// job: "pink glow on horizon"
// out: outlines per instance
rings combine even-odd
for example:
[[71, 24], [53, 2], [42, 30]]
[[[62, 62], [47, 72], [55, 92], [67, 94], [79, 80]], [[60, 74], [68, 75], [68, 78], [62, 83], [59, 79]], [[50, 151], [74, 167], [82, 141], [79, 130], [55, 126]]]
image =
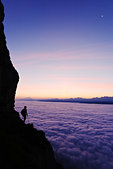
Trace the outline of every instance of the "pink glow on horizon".
[[[66, 51], [66, 50], [50, 52], [27, 53], [23, 53], [17, 54], [17, 59], [14, 63], [20, 73], [21, 80], [18, 88], [17, 97], [45, 97], [50, 98], [61, 97], [65, 98], [72, 97], [94, 97], [99, 96], [99, 97], [107, 95], [112, 97], [113, 93], [113, 81], [111, 77], [113, 69], [112, 62], [112, 58], [111, 54], [106, 52], [102, 53], [98, 46], [99, 45], [89, 45], [91, 49], [85, 48], [85, 47], [81, 49], [73, 50]], [[106, 49], [111, 48], [111, 46], [105, 44]]]
[[[60, 80], [57, 84], [53, 86], [52, 84], [41, 85], [37, 85], [31, 84], [33, 85], [28, 85], [24, 84], [18, 87], [17, 96], [18, 97], [26, 97], [41, 98], [39, 97], [48, 98], [59, 98], [80, 97], [86, 97], [84, 98], [93, 97], [99, 97], [103, 96], [108, 95], [106, 96], [111, 96], [113, 95], [112, 91], [113, 87], [113, 84], [106, 84], [86, 82], [82, 83], [83, 82], [78, 82], [74, 83], [70, 82], [66, 79], [64, 80], [65, 79], [61, 80]], [[71, 85], [71, 89], [70, 87]], [[103, 94], [104, 91], [104, 95]]]

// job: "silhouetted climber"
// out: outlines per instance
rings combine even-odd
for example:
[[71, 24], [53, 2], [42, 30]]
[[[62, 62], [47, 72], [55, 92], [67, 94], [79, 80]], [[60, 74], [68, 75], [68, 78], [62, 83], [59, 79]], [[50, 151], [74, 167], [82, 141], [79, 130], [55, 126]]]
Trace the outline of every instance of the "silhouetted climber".
[[22, 108], [21, 114], [23, 117], [24, 119], [24, 123], [26, 119], [26, 116], [28, 116], [27, 109], [27, 108], [25, 105], [23, 110]]

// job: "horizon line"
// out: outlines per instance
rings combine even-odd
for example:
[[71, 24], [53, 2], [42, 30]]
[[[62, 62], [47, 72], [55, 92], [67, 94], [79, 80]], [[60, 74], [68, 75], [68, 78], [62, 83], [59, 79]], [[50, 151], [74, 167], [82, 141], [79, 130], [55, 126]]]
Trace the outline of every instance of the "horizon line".
[[78, 99], [76, 98], [87, 99], [100, 98], [108, 97], [106, 98], [112, 98], [113, 96], [103, 96], [97, 97], [99, 96], [93, 97], [81, 97], [77, 96], [79, 97], [16, 97], [15, 100], [22, 99], [49, 99], [47, 100], [52, 99], [76, 99], [74, 98]]

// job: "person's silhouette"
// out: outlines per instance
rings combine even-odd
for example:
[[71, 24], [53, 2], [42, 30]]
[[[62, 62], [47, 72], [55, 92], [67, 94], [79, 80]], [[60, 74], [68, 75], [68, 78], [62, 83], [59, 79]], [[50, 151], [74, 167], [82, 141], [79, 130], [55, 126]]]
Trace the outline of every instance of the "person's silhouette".
[[26, 117], [27, 115], [28, 117], [27, 108], [25, 105], [21, 112], [21, 114], [23, 117], [24, 119], [24, 123], [26, 119]]

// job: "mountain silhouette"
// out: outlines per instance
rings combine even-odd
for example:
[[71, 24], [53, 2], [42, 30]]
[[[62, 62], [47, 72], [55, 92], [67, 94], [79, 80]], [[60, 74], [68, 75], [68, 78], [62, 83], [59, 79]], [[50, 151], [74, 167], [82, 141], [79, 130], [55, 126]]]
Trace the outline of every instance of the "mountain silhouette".
[[43, 131], [39, 131], [34, 128], [32, 124], [26, 124], [20, 119], [19, 114], [19, 113], [15, 111], [14, 106], [15, 100], [15, 96], [17, 85], [19, 80], [19, 76], [11, 61], [9, 51], [6, 45], [6, 38], [4, 32], [4, 27], [3, 23], [4, 19], [4, 7], [1, 1], [1, 0], [0, 1], [0, 168], [7, 169], [58, 169], [62, 168], [60, 164], [57, 163], [55, 159], [53, 150], [51, 145], [47, 139], [46, 140], [45, 134]]

